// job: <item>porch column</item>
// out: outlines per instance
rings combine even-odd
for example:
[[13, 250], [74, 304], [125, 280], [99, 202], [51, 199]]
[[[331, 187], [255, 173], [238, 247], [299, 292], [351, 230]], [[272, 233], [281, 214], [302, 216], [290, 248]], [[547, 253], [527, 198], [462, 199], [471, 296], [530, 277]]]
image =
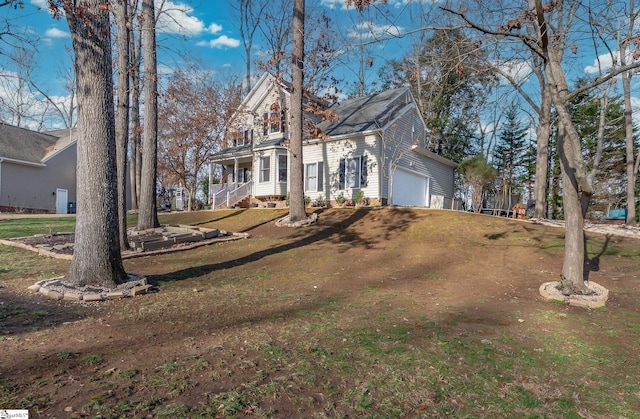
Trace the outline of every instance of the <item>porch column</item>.
[[237, 157], [234, 157], [234, 172], [233, 170], [234, 182], [235, 186], [234, 189], [238, 187], [237, 177], [238, 171], [238, 161]]
[[215, 197], [213, 193], [213, 164], [210, 160], [209, 165], [209, 174], [208, 172], [209, 177], [208, 194], [210, 207], [213, 209], [214, 205], [214, 201], [213, 203]]

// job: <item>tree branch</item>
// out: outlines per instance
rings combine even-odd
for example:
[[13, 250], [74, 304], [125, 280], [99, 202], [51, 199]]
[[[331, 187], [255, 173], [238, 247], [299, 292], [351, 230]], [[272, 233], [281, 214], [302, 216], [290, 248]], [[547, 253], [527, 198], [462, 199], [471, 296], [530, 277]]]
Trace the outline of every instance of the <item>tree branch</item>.
[[575, 97], [618, 76], [623, 73], [640, 67], [640, 60], [633, 63], [620, 67], [616, 70], [612, 70], [610, 73], [603, 77], [594, 79], [592, 82], [578, 88], [572, 92], [568, 94], [567, 99], [570, 100]]

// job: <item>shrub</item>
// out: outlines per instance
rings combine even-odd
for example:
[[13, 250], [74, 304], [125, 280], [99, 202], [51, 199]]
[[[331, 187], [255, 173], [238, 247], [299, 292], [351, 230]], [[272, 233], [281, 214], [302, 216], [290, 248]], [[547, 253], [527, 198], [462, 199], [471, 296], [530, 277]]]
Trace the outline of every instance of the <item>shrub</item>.
[[[311, 198], [308, 196], [306, 195], [305, 194], [303, 198], [305, 207], [308, 206], [311, 202]], [[285, 197], [285, 204], [288, 208], [290, 205], [290, 193], [288, 192]]]
[[356, 193], [354, 199], [355, 204], [358, 205], [362, 204], [365, 198], [364, 195], [364, 191], [361, 189], [359, 189]]

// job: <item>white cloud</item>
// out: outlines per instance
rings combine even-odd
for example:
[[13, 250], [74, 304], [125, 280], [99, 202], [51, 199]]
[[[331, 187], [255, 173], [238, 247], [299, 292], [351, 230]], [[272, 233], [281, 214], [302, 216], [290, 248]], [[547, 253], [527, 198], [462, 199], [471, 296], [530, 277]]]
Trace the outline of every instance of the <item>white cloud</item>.
[[66, 38], [70, 36], [70, 34], [69, 33], [64, 31], [57, 28], [50, 28], [45, 32], [45, 36], [51, 38]]
[[363, 22], [356, 25], [354, 29], [349, 32], [348, 36], [353, 39], [369, 39], [390, 36], [399, 36], [401, 31], [404, 28], [393, 25], [379, 25], [373, 22]]
[[586, 74], [596, 74], [602, 71], [606, 71], [612, 67], [613, 63], [613, 58], [614, 56], [617, 64], [619, 61], [619, 53], [617, 50], [613, 55], [609, 54], [604, 54], [600, 55], [597, 59], [594, 59], [593, 65], [588, 66], [583, 69]]
[[[416, 3], [429, 4], [440, 3], [441, 0], [388, 0], [387, 3], [391, 6], [397, 8], [403, 7], [411, 3]], [[356, 8], [352, 5], [348, 7], [346, 5], [346, 0], [320, 0], [320, 5], [327, 7], [333, 10], [337, 8], [343, 10], [354, 9]]]
[[208, 26], [207, 31], [208, 32], [212, 34], [215, 34], [221, 31], [222, 31], [223, 27], [221, 25], [214, 23], [213, 23]]
[[[585, 73], [591, 75], [609, 71], [613, 66], [618, 66], [620, 63], [620, 51], [615, 51], [611, 54], [603, 54], [597, 57], [594, 61], [593, 65], [587, 66], [583, 69]], [[628, 64], [633, 62], [637, 60], [637, 59], [633, 57], [633, 50], [629, 49], [626, 52], [626, 58], [625, 62]]]
[[[512, 79], [518, 84], [520, 84], [526, 80], [531, 76], [533, 70], [531, 66], [528, 62], [524, 61], [511, 61], [507, 62], [495, 62], [492, 64]], [[501, 84], [509, 84], [510, 82], [507, 78], [498, 73]]]
[[211, 48], [221, 49], [226, 48], [235, 48], [240, 45], [240, 41], [236, 39], [230, 38], [225, 35], [223, 35], [215, 39], [208, 41], [200, 41], [195, 44], [198, 46], [203, 46]]
[[31, 4], [39, 8], [48, 9], [48, 0], [31, 0]]
[[[0, 109], [0, 117], [9, 123], [16, 124], [19, 122], [14, 111], [19, 106], [22, 114], [20, 124], [32, 129], [41, 129], [43, 124], [47, 129], [61, 128], [63, 125], [59, 116], [55, 113], [50, 105], [40, 94], [21, 85], [19, 81], [20, 75], [17, 73], [0, 69], [0, 102], [4, 104]], [[67, 96], [50, 95], [49, 99], [61, 107], [69, 110], [71, 97]]]
[[440, 0], [391, 0], [387, 2], [394, 7], [399, 8], [411, 3], [416, 3], [429, 4], [440, 3]]
[[158, 32], [163, 33], [178, 34], [188, 36], [192, 36], [197, 35], [203, 32], [205, 28], [204, 22], [198, 18], [190, 15], [195, 9], [185, 4], [168, 1], [159, 0], [155, 0], [156, 12], [158, 14], [156, 27]]
[[[348, 9], [346, 5], [346, 1], [344, 0], [321, 0], [320, 3], [321, 5], [329, 8], [332, 10], [336, 9], [338, 7], [342, 10]], [[352, 7], [349, 8], [353, 8], [353, 5]]]

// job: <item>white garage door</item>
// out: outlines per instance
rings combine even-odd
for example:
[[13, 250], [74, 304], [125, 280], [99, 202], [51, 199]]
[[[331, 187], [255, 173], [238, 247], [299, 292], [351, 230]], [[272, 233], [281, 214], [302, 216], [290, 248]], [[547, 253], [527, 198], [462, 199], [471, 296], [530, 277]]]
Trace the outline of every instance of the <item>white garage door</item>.
[[393, 176], [392, 195], [392, 204], [404, 206], [426, 207], [428, 202], [428, 179], [421, 175], [400, 169], [396, 169]]

